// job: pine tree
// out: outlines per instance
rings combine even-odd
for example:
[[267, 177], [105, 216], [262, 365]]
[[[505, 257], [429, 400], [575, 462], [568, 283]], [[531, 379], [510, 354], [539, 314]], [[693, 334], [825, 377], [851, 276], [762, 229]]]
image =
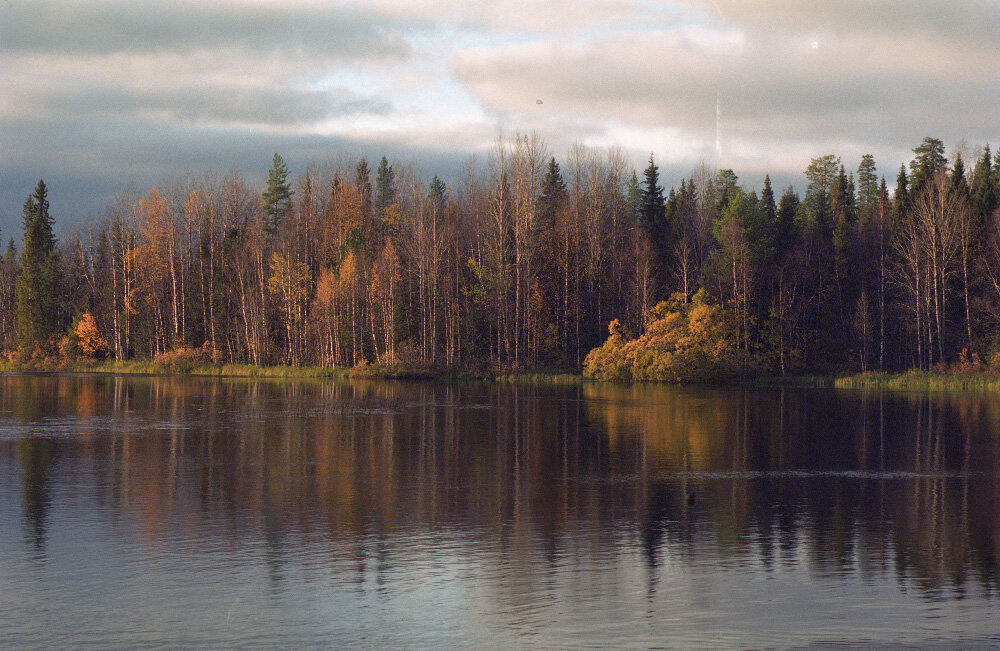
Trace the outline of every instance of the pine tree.
[[863, 223], [869, 223], [878, 204], [879, 196], [879, 182], [874, 157], [870, 154], [864, 154], [858, 168], [856, 205], [858, 219]]
[[832, 228], [831, 222], [833, 217], [831, 208], [833, 192], [842, 166], [839, 158], [833, 155], [826, 155], [812, 159], [805, 172], [808, 183], [806, 190], [804, 202], [807, 217], [810, 227], [816, 227], [824, 240], [828, 238]]
[[265, 218], [265, 226], [268, 232], [274, 233], [290, 209], [292, 192], [287, 180], [288, 169], [281, 156], [275, 152], [272, 167], [269, 171], [266, 190], [263, 194]]
[[915, 157], [910, 163], [911, 174], [910, 183], [910, 196], [917, 196], [924, 185], [937, 171], [946, 168], [947, 160], [944, 155], [945, 148], [941, 140], [930, 137], [925, 137], [920, 145], [913, 149]]
[[18, 341], [24, 350], [31, 350], [38, 343], [42, 342], [58, 329], [58, 305], [57, 298], [58, 276], [58, 254], [55, 249], [55, 243], [45, 183], [40, 180], [33, 194], [29, 195], [23, 209], [24, 241], [21, 258], [21, 274], [16, 287]]

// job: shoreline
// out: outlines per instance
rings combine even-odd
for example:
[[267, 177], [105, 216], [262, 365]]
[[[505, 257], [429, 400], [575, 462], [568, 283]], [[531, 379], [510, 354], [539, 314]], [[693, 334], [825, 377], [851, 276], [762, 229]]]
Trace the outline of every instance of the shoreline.
[[[552, 369], [495, 372], [371, 365], [352, 367], [308, 366], [299, 367], [282, 365], [262, 366], [247, 364], [170, 365], [151, 361], [92, 361], [88, 362], [42, 363], [3, 361], [0, 365], [0, 372], [29, 374], [70, 373], [104, 375], [179, 376], [218, 378], [297, 379], [359, 380], [420, 380], [446, 382], [471, 381], [534, 384], [568, 384], [618, 382], [585, 378], [581, 372], [569, 369]], [[911, 370], [902, 372], [841, 375], [814, 374], [752, 377], [705, 385], [758, 388], [801, 388], [874, 389], [896, 391], [947, 391], [1000, 392], [1000, 375], [986, 372], [947, 373]], [[637, 382], [634, 384], [663, 384], [656, 382]]]

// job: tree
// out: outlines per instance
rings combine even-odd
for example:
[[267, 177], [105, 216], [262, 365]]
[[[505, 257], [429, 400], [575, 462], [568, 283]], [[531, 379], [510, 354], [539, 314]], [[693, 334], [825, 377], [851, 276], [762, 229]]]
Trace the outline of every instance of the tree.
[[970, 191], [975, 212], [980, 221], [984, 221], [996, 208], [1000, 199], [1000, 193], [998, 193], [997, 180], [993, 172], [990, 149], [988, 145], [984, 149], [983, 155], [977, 162], [973, 172]]
[[287, 179], [288, 169], [281, 156], [275, 152], [272, 166], [268, 175], [267, 186], [263, 196], [264, 201], [265, 225], [267, 231], [271, 233], [275, 232], [290, 209], [291, 203], [292, 191]]
[[910, 200], [909, 185], [908, 178], [906, 174], [905, 165], [901, 165], [899, 173], [897, 177], [896, 186], [893, 197], [892, 207], [896, 220], [900, 220], [909, 207]]
[[659, 184], [659, 172], [651, 153], [648, 165], [643, 174], [643, 182], [637, 212], [638, 220], [655, 246], [662, 247], [666, 234], [666, 203], [663, 189]]
[[354, 185], [356, 189], [360, 194], [361, 200], [361, 210], [363, 219], [370, 217], [372, 210], [372, 187], [370, 177], [370, 171], [367, 162], [365, 158], [361, 158], [356, 167], [355, 172], [355, 181]]
[[108, 354], [108, 344], [104, 338], [100, 333], [95, 319], [91, 313], [85, 311], [76, 321], [73, 331], [75, 335], [80, 353], [84, 356], [90, 358], [102, 358]]
[[858, 175], [856, 205], [858, 220], [864, 223], [868, 222], [876, 209], [879, 199], [879, 182], [874, 157], [870, 154], [864, 154], [858, 168]]
[[0, 258], [0, 351], [16, 348], [17, 338], [17, 294], [16, 289], [19, 275], [17, 255], [14, 240], [10, 237], [6, 251]]
[[[550, 327], [560, 334], [560, 339], [565, 343], [568, 333], [568, 310], [569, 266], [566, 262], [569, 254], [568, 230], [565, 226], [564, 213], [568, 197], [567, 187], [562, 177], [560, 168], [554, 157], [551, 157], [542, 184], [542, 190], [537, 202], [535, 256], [538, 260], [536, 294], [541, 299], [532, 305], [532, 317], [535, 327], [534, 340], [540, 344], [546, 337]], [[554, 352], [546, 349], [537, 351], [544, 355], [550, 355]]]
[[916, 197], [925, 185], [937, 171], [945, 169], [947, 162], [944, 154], [945, 148], [941, 140], [930, 137], [925, 137], [920, 145], [912, 149], [915, 157], [910, 163], [911, 176], [910, 181], [910, 194]]
[[392, 166], [388, 164], [386, 157], [383, 156], [377, 169], [376, 174], [375, 199], [374, 207], [377, 218], [381, 219], [385, 210], [395, 202], [395, 196], [396, 192], [394, 184], [395, 173]]
[[812, 159], [805, 172], [808, 183], [804, 200], [806, 214], [811, 226], [817, 226], [824, 235], [828, 234], [831, 229], [831, 196], [842, 171], [842, 166], [839, 158], [832, 154]]
[[55, 248], [56, 241], [53, 232], [45, 182], [40, 180], [35, 190], [27, 199], [23, 208], [24, 241], [21, 258], [21, 274], [16, 288], [18, 340], [21, 346], [28, 351], [58, 330], [58, 254]]
[[800, 201], [798, 195], [790, 185], [782, 194], [777, 211], [777, 235], [775, 245], [779, 253], [783, 255], [790, 250], [796, 238], [796, 218]]

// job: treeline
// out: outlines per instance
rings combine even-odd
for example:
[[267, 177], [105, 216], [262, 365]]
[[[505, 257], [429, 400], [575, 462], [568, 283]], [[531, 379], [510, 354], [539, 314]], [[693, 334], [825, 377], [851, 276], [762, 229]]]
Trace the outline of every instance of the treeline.
[[[451, 187], [435, 177], [426, 184], [411, 170], [382, 160], [374, 171], [364, 159], [308, 169], [293, 180], [277, 153], [263, 189], [235, 173], [172, 182], [141, 192], [123, 190], [98, 219], [56, 241], [44, 183], [25, 201], [23, 245], [18, 253], [13, 238], [0, 260], [0, 348], [15, 358], [103, 355], [121, 360], [195, 354], [212, 361], [302, 365], [400, 364], [458, 368], [579, 367], [590, 350], [603, 342], [614, 318], [619, 338], [675, 311], [687, 314], [697, 292], [698, 315], [712, 315], [711, 340], [740, 359], [753, 359], [756, 372], [893, 369], [988, 361], [1000, 347], [1000, 162], [987, 147], [975, 153], [970, 171], [958, 152], [947, 158], [941, 141], [926, 137], [889, 190], [872, 157], [865, 155], [854, 169], [830, 154], [809, 163], [803, 196], [788, 187], [778, 197], [766, 176], [759, 194], [741, 184], [734, 171], [701, 169], [666, 193], [653, 160], [639, 176], [621, 153], [576, 147], [559, 163], [537, 136], [520, 134], [497, 143], [484, 167], [470, 163]], [[671, 308], [651, 309], [672, 296]]]

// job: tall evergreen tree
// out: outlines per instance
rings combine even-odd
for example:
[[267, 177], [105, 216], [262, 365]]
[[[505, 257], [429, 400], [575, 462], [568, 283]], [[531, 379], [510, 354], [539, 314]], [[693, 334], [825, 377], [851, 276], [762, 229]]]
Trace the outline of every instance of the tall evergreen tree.
[[18, 343], [27, 351], [58, 330], [58, 254], [56, 250], [45, 181], [40, 180], [35, 190], [27, 199], [23, 208], [24, 241], [21, 258], [21, 271], [16, 290]]
[[780, 227], [777, 220], [777, 209], [774, 194], [769, 175], [766, 174], [757, 211], [763, 221], [762, 234], [766, 241], [764, 247], [767, 252], [768, 262], [773, 261], [779, 252], [778, 245], [780, 234]]
[[993, 171], [990, 149], [988, 145], [984, 149], [983, 156], [978, 160], [973, 172], [973, 176], [970, 190], [973, 206], [979, 219], [983, 220], [995, 210], [998, 204], [998, 190], [996, 180]]
[[639, 222], [639, 208], [641, 204], [642, 188], [639, 182], [634, 168], [631, 177], [627, 184], [625, 197], [628, 214], [632, 215], [635, 220]]
[[915, 196], [920, 192], [924, 185], [937, 171], [946, 167], [947, 161], [944, 154], [946, 148], [940, 139], [929, 137], [925, 137], [920, 145], [912, 149], [915, 157], [910, 163], [911, 174], [910, 181], [910, 195]]
[[375, 201], [374, 205], [376, 216], [381, 217], [386, 209], [395, 202], [395, 191], [394, 178], [395, 174], [392, 166], [388, 164], [387, 158], [383, 156], [378, 167], [376, 172]]
[[910, 200], [909, 185], [908, 178], [906, 172], [905, 165], [901, 165], [897, 178], [895, 191], [893, 196], [892, 207], [896, 220], [901, 219], [909, 207]]
[[13, 238], [10, 237], [6, 252], [0, 256], [0, 350], [11, 350], [16, 347], [17, 340], [16, 301], [16, 290], [18, 273], [17, 264], [17, 254]]
[[651, 154], [649, 164], [645, 170], [642, 188], [637, 212], [639, 221], [653, 243], [661, 250], [665, 243], [666, 235], [666, 204], [663, 187], [659, 186], [659, 176], [658, 169]]
[[759, 203], [761, 208], [768, 223], [774, 223], [776, 219], [777, 211], [773, 189], [769, 175], [766, 175]]
[[288, 182], [288, 168], [280, 155], [275, 152], [273, 160], [272, 167], [269, 171], [266, 188], [263, 194], [265, 219], [265, 227], [271, 233], [275, 232], [282, 221], [290, 210], [292, 191]]
[[724, 209], [729, 201], [739, 192], [738, 177], [732, 169], [722, 169], [717, 172], [713, 180], [713, 184], [715, 195], [715, 203], [716, 209], [720, 211]]
[[831, 222], [833, 218], [831, 206], [834, 187], [837, 183], [842, 166], [839, 158], [833, 155], [827, 155], [812, 159], [805, 172], [808, 181], [804, 201], [805, 214], [810, 228], [816, 228], [823, 240], [828, 239], [833, 227]]
[[355, 174], [355, 187], [361, 196], [362, 202], [362, 213], [366, 216], [370, 216], [372, 211], [372, 187], [370, 177], [370, 171], [367, 162], [365, 158], [361, 158], [356, 167]]
[[949, 187], [948, 192], [949, 196], [957, 197], [963, 199], [968, 199], [970, 193], [968, 184], [965, 176], [964, 163], [960, 153], [958, 154], [950, 177]]
[[556, 214], [566, 198], [567, 188], [561, 174], [560, 168], [554, 157], [550, 161], [543, 182], [542, 191], [538, 201], [538, 209], [539, 219], [545, 223], [555, 224]]
[[879, 201], [879, 182], [874, 157], [870, 154], [864, 154], [858, 168], [856, 203], [857, 211], [857, 216], [862, 223], [866, 223], [870, 221]]
[[798, 195], [790, 185], [782, 194], [777, 211], [777, 227], [776, 248], [779, 255], [783, 255], [791, 249], [796, 239], [796, 230], [795, 223], [800, 201]]

